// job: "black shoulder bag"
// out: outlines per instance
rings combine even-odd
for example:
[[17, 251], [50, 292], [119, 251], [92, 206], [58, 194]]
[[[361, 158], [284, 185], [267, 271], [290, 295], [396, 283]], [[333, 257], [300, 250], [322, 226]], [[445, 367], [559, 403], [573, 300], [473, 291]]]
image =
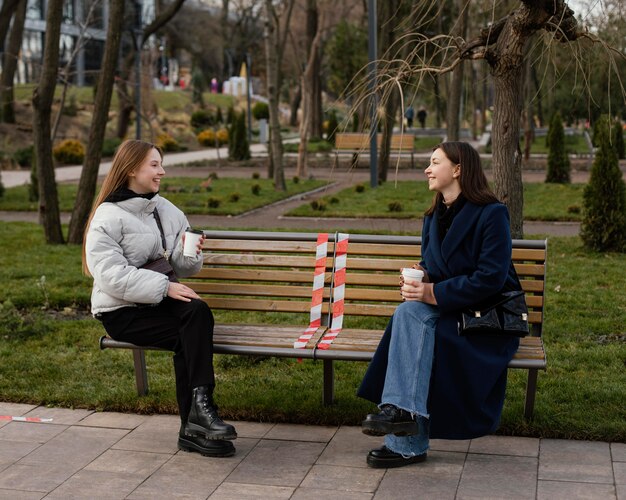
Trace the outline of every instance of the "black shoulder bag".
[[166, 275], [170, 282], [177, 282], [179, 281], [171, 264], [169, 263], [166, 245], [166, 240], [160, 218], [157, 210], [155, 207], [153, 214], [161, 235], [162, 244], [164, 251], [164, 256], [148, 262], [139, 268], [146, 269]]

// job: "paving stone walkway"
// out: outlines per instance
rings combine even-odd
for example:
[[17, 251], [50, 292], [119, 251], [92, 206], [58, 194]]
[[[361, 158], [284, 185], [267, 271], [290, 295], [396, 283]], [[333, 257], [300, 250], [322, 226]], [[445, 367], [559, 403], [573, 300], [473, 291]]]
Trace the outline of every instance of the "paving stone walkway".
[[[335, 500], [396, 499], [600, 499], [626, 499], [626, 443], [614, 443], [494, 436], [465, 441], [433, 440], [427, 462], [398, 469], [370, 469], [365, 462], [366, 451], [380, 445], [380, 438], [366, 437], [358, 427], [334, 427], [242, 422], [235, 422], [239, 435], [236, 455], [228, 458], [207, 458], [177, 450], [178, 417], [173, 415], [141, 415], [41, 407], [23, 404], [0, 403], [0, 499], [166, 499], [173, 498], [206, 499], [331, 499]], [[41, 423], [2, 420], [1, 416], [22, 416], [53, 420]]]

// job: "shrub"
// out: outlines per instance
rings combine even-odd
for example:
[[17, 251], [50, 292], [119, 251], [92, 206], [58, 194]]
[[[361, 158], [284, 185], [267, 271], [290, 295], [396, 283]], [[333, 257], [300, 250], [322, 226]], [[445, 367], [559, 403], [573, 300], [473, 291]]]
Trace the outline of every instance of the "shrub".
[[243, 112], [235, 115], [233, 122], [229, 131], [229, 159], [235, 161], [248, 160], [251, 156], [246, 130], [245, 119], [245, 115]]
[[362, 184], [357, 184], [355, 187], [355, 191], [358, 193], [363, 193], [365, 190], [365, 186]]
[[174, 152], [180, 150], [180, 146], [177, 140], [168, 133], [162, 133], [157, 136], [156, 145], [164, 152]]
[[19, 149], [13, 154], [13, 158], [20, 166], [25, 167], [29, 167], [33, 165], [34, 147], [31, 145], [24, 148]]
[[196, 111], [192, 113], [190, 120], [191, 126], [197, 130], [201, 130], [209, 127], [215, 124], [215, 119], [211, 113], [207, 110], [202, 109]]
[[326, 202], [322, 200], [314, 200], [310, 202], [310, 204], [311, 208], [316, 211], [324, 211], [326, 208]]
[[624, 139], [624, 133], [621, 122], [619, 120], [615, 120], [613, 131], [614, 135], [614, 142], [616, 151], [619, 159], [626, 159], [626, 145]]
[[68, 139], [63, 141], [53, 149], [53, 156], [58, 163], [69, 164], [82, 164], [85, 154], [85, 149], [83, 145], [80, 141], [73, 139]]
[[238, 202], [241, 197], [240, 193], [236, 192], [234, 192], [229, 195], [229, 201], [234, 203]]
[[211, 197], [207, 199], [207, 207], [210, 208], [217, 208], [220, 206], [221, 200], [217, 198]]
[[401, 203], [396, 201], [392, 202], [391, 201], [388, 205], [388, 210], [391, 212], [401, 212], [403, 211], [403, 207]]
[[567, 207], [567, 211], [568, 213], [577, 214], [581, 213], [581, 207], [578, 205], [571, 205]]
[[260, 178], [260, 174], [257, 172], [253, 172], [252, 177], [254, 179], [258, 179]]
[[265, 119], [268, 120], [269, 118], [269, 108], [268, 104], [261, 102], [256, 102], [252, 108], [252, 113], [253, 117], [257, 120]]
[[227, 113], [226, 122], [228, 125], [232, 125], [236, 115], [236, 113], [233, 106], [229, 106], [227, 110]]
[[261, 189], [261, 185], [257, 183], [256, 183], [251, 186], [251, 190], [252, 194], [257, 196], [260, 195]]
[[216, 133], [216, 137], [219, 145], [221, 145], [228, 144], [229, 140], [229, 134], [227, 129], [225, 128], [220, 128]]
[[119, 146], [121, 144], [122, 140], [116, 137], [112, 138], [105, 138], [103, 142], [102, 151], [102, 155], [105, 157], [111, 157], [115, 155], [116, 150]]
[[218, 106], [217, 111], [215, 116], [215, 120], [217, 124], [223, 124], [224, 122], [224, 120], [221, 108], [219, 107]]
[[340, 202], [339, 198], [335, 197], [331, 197], [329, 200], [330, 204], [338, 204]]
[[210, 172], [208, 177], [210, 178], [208, 179], [217, 180], [218, 178], [218, 173], [216, 172]]
[[196, 137], [199, 144], [205, 147], [215, 147], [216, 143], [216, 135], [214, 129], [206, 129], [198, 133]]
[[73, 117], [77, 116], [78, 112], [78, 107], [76, 101], [76, 97], [74, 94], [70, 94], [68, 102], [64, 105], [62, 112], [63, 115]]
[[560, 113], [556, 112], [552, 117], [546, 139], [546, 144], [548, 148], [548, 166], [546, 182], [551, 183], [570, 183], [570, 162], [565, 147], [565, 138], [562, 120]]
[[598, 251], [615, 251], [626, 252], [626, 186], [622, 178], [617, 152], [610, 140], [609, 121], [608, 117], [604, 116], [598, 122], [596, 138], [598, 149], [592, 166], [590, 180], [583, 193], [583, 201], [584, 213], [580, 235], [586, 247]]
[[3, 198], [5, 192], [5, 188], [3, 184], [1, 176], [0, 177], [0, 199]]
[[298, 184], [300, 180], [301, 179], [297, 176], [294, 176], [292, 180], [292, 181], [294, 184]]

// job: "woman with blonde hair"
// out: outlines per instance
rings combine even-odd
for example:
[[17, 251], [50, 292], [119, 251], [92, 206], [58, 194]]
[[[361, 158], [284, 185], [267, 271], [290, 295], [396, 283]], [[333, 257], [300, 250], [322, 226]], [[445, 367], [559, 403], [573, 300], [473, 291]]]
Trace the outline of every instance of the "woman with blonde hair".
[[143, 346], [151, 346], [173, 351], [177, 399], [181, 421], [178, 443], [179, 449], [198, 452], [207, 456], [230, 456], [236, 452], [231, 440], [237, 437], [234, 427], [220, 420], [213, 398], [215, 383], [213, 368], [213, 317], [210, 309], [191, 288], [178, 282], [176, 277], [185, 277], [197, 273], [202, 266], [202, 237], [194, 257], [183, 256], [184, 234], [189, 225], [184, 213], [158, 193], [165, 172], [162, 164], [163, 154], [157, 146], [144, 141], [128, 140], [119, 146], [88, 220], [83, 247], [83, 270], [94, 279], [91, 301], [92, 314], [101, 321], [110, 338]]

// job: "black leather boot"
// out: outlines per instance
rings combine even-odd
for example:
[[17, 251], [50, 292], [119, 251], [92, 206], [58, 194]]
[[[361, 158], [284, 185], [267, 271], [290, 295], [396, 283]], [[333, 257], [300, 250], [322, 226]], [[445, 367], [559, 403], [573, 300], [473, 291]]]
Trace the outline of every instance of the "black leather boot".
[[237, 435], [235, 429], [232, 425], [224, 423], [218, 415], [217, 408], [213, 403], [211, 391], [211, 388], [207, 386], [202, 386], [192, 389], [192, 404], [186, 427], [186, 433], [195, 436], [203, 436], [210, 440], [227, 440], [236, 439]]
[[209, 440], [201, 436], [194, 436], [187, 432], [186, 431], [186, 424], [181, 424], [178, 441], [178, 449], [188, 452], [197, 452], [204, 456], [211, 457], [228, 457], [234, 455], [236, 450], [231, 441], [223, 440]]
[[395, 406], [390, 404], [386, 404], [381, 407], [381, 412], [377, 414], [368, 414], [366, 418], [362, 423], [362, 432], [368, 435], [381, 436], [388, 434], [393, 434], [397, 436], [406, 436], [418, 434], [419, 428], [417, 423], [410, 413]]

